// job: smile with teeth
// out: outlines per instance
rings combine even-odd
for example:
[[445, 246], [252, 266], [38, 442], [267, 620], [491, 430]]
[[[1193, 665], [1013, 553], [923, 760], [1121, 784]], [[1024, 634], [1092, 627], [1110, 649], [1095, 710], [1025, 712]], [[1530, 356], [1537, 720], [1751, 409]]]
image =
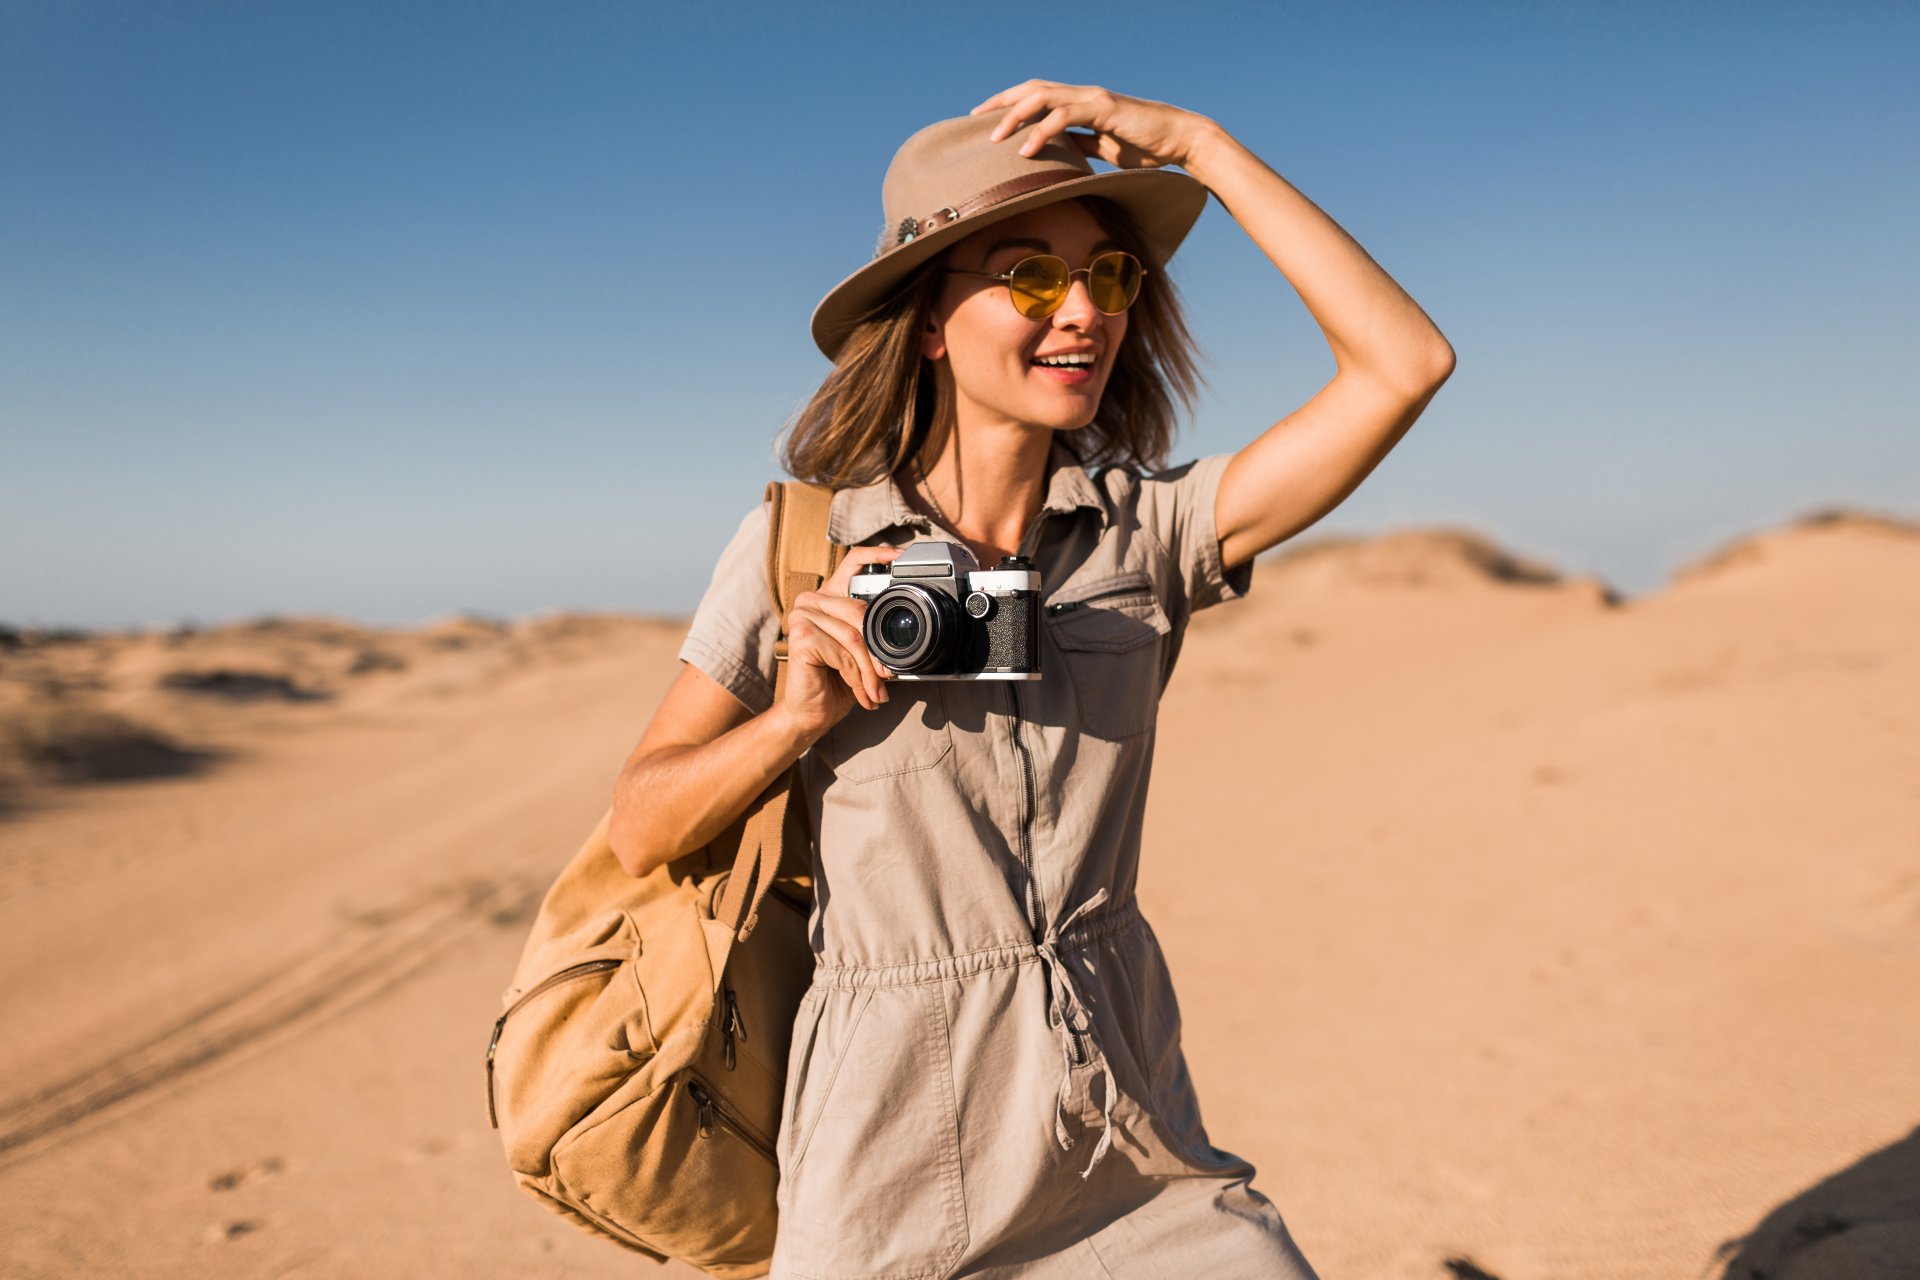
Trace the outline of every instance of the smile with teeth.
[[1045, 367], [1084, 370], [1090, 370], [1096, 362], [1096, 357], [1092, 352], [1036, 357], [1033, 363]]

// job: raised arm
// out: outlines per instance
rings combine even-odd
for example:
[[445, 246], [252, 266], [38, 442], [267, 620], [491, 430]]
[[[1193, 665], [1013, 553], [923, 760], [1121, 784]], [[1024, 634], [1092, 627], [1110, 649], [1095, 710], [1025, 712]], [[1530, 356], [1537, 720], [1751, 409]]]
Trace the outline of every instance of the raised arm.
[[1186, 169], [1210, 189], [1292, 285], [1320, 327], [1335, 357], [1338, 372], [1311, 399], [1236, 452], [1222, 476], [1215, 511], [1223, 564], [1234, 567], [1313, 524], [1346, 499], [1404, 435], [1454, 369], [1453, 348], [1419, 306], [1332, 218], [1210, 120]]
[[1315, 523], [1349, 495], [1404, 435], [1455, 367], [1452, 347], [1424, 312], [1338, 224], [1212, 120], [1193, 112], [1092, 87], [1035, 80], [1004, 91], [974, 109], [1006, 111], [995, 137], [1004, 137], [1023, 121], [1035, 120], [1022, 147], [1030, 152], [1071, 126], [1091, 129], [1092, 134], [1070, 134], [1085, 153], [1122, 167], [1178, 165], [1207, 186], [1298, 293], [1332, 348], [1338, 372], [1311, 399], [1236, 452], [1222, 476], [1214, 509], [1223, 563], [1232, 568]]

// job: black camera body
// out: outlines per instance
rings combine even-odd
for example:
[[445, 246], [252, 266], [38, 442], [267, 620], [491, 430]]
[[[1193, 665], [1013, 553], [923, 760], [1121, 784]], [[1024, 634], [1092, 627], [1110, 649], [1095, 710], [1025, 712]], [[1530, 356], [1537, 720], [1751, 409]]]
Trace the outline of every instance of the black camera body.
[[862, 630], [869, 653], [901, 680], [1039, 680], [1038, 629], [1040, 575], [1027, 557], [1006, 557], [993, 569], [983, 571], [965, 545], [942, 541], [916, 541], [889, 564], [868, 564], [850, 579], [849, 595], [869, 601]]

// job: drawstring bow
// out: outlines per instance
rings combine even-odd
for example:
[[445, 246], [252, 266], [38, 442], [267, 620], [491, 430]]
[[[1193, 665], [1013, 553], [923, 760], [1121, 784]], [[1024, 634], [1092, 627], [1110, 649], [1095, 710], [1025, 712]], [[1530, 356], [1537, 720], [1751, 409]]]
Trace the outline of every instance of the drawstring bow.
[[[1077, 1038], [1085, 1035], [1091, 1045], [1091, 1020], [1083, 998], [1057, 948], [1062, 933], [1081, 917], [1107, 900], [1107, 891], [1104, 886], [1076, 907], [1059, 925], [1051, 927], [1035, 947], [1047, 971], [1050, 991], [1049, 1026], [1059, 1026], [1063, 1061], [1063, 1072], [1056, 1101], [1055, 1133], [1062, 1150], [1070, 1150], [1075, 1143], [1066, 1126], [1067, 1103], [1070, 1097]], [[1115, 1079], [1105, 1053], [1093, 1046], [1103, 1074], [1102, 1134], [1089, 1163], [1080, 1175], [1083, 1179], [1089, 1176], [1111, 1146], [1113, 1108], [1116, 1089]]]

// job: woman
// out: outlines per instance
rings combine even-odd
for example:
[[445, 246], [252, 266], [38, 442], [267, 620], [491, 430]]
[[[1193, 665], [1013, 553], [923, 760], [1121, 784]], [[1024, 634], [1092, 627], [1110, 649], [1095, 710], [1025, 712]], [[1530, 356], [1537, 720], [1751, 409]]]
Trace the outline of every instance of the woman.
[[[812, 842], [814, 977], [796, 1019], [782, 1127], [778, 1276], [1312, 1276], [1273, 1204], [1251, 1187], [1252, 1166], [1209, 1142], [1179, 1044], [1179, 1012], [1160, 948], [1133, 895], [1157, 703], [1193, 611], [1246, 593], [1254, 556], [1319, 520], [1377, 465], [1452, 371], [1452, 349], [1422, 311], [1336, 224], [1210, 119], [1160, 103], [1036, 79], [918, 133], [896, 155], [884, 188], [887, 233], [874, 259], [833, 289], [814, 314], [813, 335], [836, 366], [787, 439], [789, 470], [835, 488], [829, 535], [851, 549], [834, 577], [791, 609], [788, 682], [775, 705], [773, 648], [779, 629], [764, 582], [765, 510], [752, 511], [723, 555], [680, 655], [686, 663], [620, 776], [611, 840], [626, 869], [639, 874], [709, 841], [790, 764]], [[1172, 439], [1173, 404], [1193, 389], [1193, 354], [1164, 265], [1212, 191], [1294, 287], [1333, 346], [1338, 374], [1306, 404], [1240, 450], [1155, 474]], [[983, 567], [1022, 554], [1041, 575], [1040, 680], [897, 681], [867, 650], [849, 576], [923, 539], [963, 543]], [[1120, 167], [1094, 175], [1089, 155]]]

